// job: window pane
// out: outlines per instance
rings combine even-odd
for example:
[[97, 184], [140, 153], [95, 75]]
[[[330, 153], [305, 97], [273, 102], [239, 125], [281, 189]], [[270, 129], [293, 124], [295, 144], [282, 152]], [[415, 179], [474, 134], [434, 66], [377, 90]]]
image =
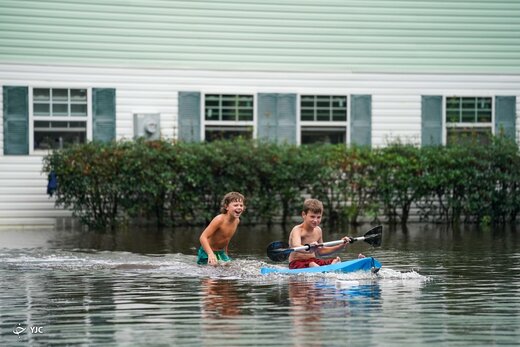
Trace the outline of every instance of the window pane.
[[318, 96], [317, 99], [317, 107], [322, 108], [327, 108], [331, 106], [330, 97], [328, 96]]
[[73, 144], [80, 144], [86, 142], [86, 132], [84, 131], [39, 131], [35, 129], [34, 136], [34, 149], [46, 150], [49, 149], [57, 149], [64, 148]]
[[225, 95], [223, 95], [222, 98], [222, 107], [224, 107], [233, 108], [237, 106], [237, 100], [235, 96]]
[[252, 109], [253, 105], [253, 96], [241, 95], [239, 96], [238, 105], [239, 107], [243, 107], [250, 108]]
[[206, 107], [219, 107], [219, 103], [220, 97], [217, 95], [206, 95], [205, 99], [205, 103]]
[[85, 89], [71, 89], [71, 101], [78, 102], [86, 102], [87, 100], [87, 90]]
[[472, 122], [472, 123], [476, 121], [476, 117], [475, 110], [463, 110], [462, 113], [462, 117], [461, 121], [464, 122]]
[[86, 131], [86, 122], [82, 122], [77, 121], [73, 122], [68, 122], [69, 124], [69, 128], [84, 128]]
[[49, 128], [51, 123], [52, 122], [46, 121], [35, 121], [34, 124], [35, 128]]
[[476, 98], [470, 98], [464, 97], [466, 98], [462, 98], [462, 109], [465, 110], [475, 110], [476, 108]]
[[216, 128], [214, 129], [210, 128], [206, 128], [205, 136], [205, 140], [209, 142], [219, 140], [227, 140], [237, 138], [239, 137], [248, 139], [252, 139], [252, 128], [236, 127], [238, 128]]
[[219, 120], [219, 109], [217, 108], [206, 108], [205, 113], [205, 119], [208, 120]]
[[331, 119], [330, 110], [328, 109], [318, 109], [317, 112], [317, 120], [320, 121], [330, 121]]
[[486, 145], [490, 144], [491, 140], [492, 132], [490, 127], [481, 128], [473, 127], [459, 127], [455, 128], [447, 128], [447, 145], [460, 144], [466, 144], [477, 143]]
[[52, 98], [53, 102], [56, 101], [67, 101], [68, 99], [68, 89], [52, 89]]
[[33, 97], [34, 101], [47, 101], [47, 103], [50, 99], [50, 89], [46, 89], [36, 88], [34, 89], [33, 90]]
[[87, 105], [85, 104], [71, 104], [71, 116], [87, 116]]
[[335, 109], [334, 111], [333, 109], [333, 121], [346, 121], [347, 119], [347, 117], [346, 110]]
[[459, 110], [455, 110], [449, 109], [447, 111], [446, 117], [446, 121], [449, 123], [456, 123], [460, 122], [460, 114]]
[[328, 129], [317, 130], [303, 129], [301, 135], [301, 144], [312, 144], [316, 143], [333, 144], [342, 144], [346, 143], [346, 130]]
[[53, 121], [52, 123], [51, 121], [51, 126], [53, 129], [62, 128], [68, 128], [68, 122], [64, 121]]
[[227, 109], [223, 108], [222, 111], [222, 120], [225, 121], [232, 121], [237, 120], [236, 110], [234, 109]]
[[55, 116], [68, 116], [68, 104], [53, 104], [52, 107], [52, 115]]
[[49, 116], [50, 114], [50, 105], [48, 104], [42, 104], [38, 103], [37, 105], [36, 102], [33, 106], [33, 111], [35, 116]]
[[315, 100], [314, 96], [301, 96], [301, 108], [314, 108], [314, 100]]
[[477, 115], [477, 122], [485, 123], [486, 122], [491, 122], [492, 120], [492, 114], [491, 110], [487, 111], [479, 111]]
[[447, 109], [452, 109], [459, 110], [460, 108], [460, 98], [458, 97], [448, 97], [446, 100], [446, 105]]
[[347, 105], [346, 98], [347, 97], [338, 96], [334, 96], [332, 102], [332, 107], [337, 108], [345, 108], [346, 110], [346, 103]]
[[491, 122], [492, 120], [492, 99], [488, 97], [484, 97], [482, 98], [478, 98], [477, 101], [477, 122]]
[[239, 120], [244, 121], [252, 121], [253, 119], [253, 110], [251, 109], [240, 109], [239, 112]]
[[478, 98], [477, 101], [477, 109], [480, 110], [491, 110], [492, 106], [492, 103], [491, 98], [486, 97], [484, 98]]
[[311, 109], [301, 109], [301, 120], [304, 121], [311, 121], [315, 120], [314, 117], [314, 111]]

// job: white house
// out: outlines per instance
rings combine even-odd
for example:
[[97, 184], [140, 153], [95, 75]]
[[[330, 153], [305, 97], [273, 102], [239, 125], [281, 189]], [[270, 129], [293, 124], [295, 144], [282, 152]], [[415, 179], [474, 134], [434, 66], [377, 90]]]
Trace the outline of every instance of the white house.
[[70, 143], [96, 140], [131, 139], [135, 136], [174, 138], [192, 141], [210, 141], [214, 138], [241, 135], [299, 144], [319, 141], [380, 146], [396, 140], [422, 145], [450, 143], [471, 131], [485, 138], [489, 134], [501, 132], [519, 140], [518, 116], [520, 93], [520, 1], [414, 0], [234, 0], [230, 1], [124, 0], [100, 1], [0, 0], [0, 104], [0, 224], [55, 224], [56, 217], [69, 216], [70, 212], [54, 208], [54, 200], [46, 195], [47, 177], [41, 173], [41, 159], [48, 151]]

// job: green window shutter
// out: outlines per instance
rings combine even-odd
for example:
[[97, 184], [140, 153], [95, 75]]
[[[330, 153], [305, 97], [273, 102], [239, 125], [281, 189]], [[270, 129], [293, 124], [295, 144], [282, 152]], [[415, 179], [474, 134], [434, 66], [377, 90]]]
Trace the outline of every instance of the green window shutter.
[[115, 139], [116, 129], [116, 93], [115, 89], [109, 88], [93, 88], [93, 99], [92, 103], [93, 111], [93, 141], [109, 142]]
[[258, 139], [262, 140], [266, 140], [272, 142], [276, 141], [276, 131], [277, 123], [276, 114], [277, 94], [258, 94], [258, 130], [257, 128]]
[[442, 96], [422, 95], [421, 116], [421, 142], [422, 146], [433, 146], [442, 145], [442, 104], [443, 100]]
[[371, 146], [371, 129], [372, 107], [372, 100], [371, 95], [351, 95], [351, 120], [350, 125], [351, 145]]
[[201, 92], [179, 92], [178, 109], [178, 125], [179, 123], [178, 139], [187, 142], [201, 142]]
[[281, 143], [296, 144], [297, 104], [297, 98], [296, 94], [270, 94], [260, 93], [258, 96], [258, 139]]
[[496, 96], [495, 101], [495, 135], [503, 135], [511, 139], [516, 140], [516, 96]]
[[3, 117], [4, 139], [4, 154], [9, 155], [27, 155], [29, 152], [29, 135], [28, 131], [29, 127], [29, 108], [28, 87], [10, 86], [3, 86]]

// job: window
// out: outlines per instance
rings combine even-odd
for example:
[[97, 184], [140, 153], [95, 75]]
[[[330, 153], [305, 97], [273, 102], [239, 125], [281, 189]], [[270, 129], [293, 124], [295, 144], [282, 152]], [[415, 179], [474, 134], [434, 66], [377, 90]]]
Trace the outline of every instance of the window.
[[493, 106], [492, 97], [447, 97], [445, 102], [446, 110], [446, 143], [448, 144], [475, 142], [485, 144], [489, 143], [493, 131], [492, 122]]
[[47, 88], [32, 88], [32, 121], [34, 137], [33, 138], [33, 149], [38, 150], [59, 149], [71, 144], [85, 143], [87, 138], [88, 102], [88, 89]]
[[348, 97], [335, 95], [300, 95], [300, 111], [301, 141], [302, 144], [318, 143], [328, 143], [335, 144], [347, 142]]
[[204, 100], [204, 135], [206, 141], [212, 141], [220, 139], [229, 139], [237, 137], [253, 138], [254, 114], [254, 95], [230, 94], [206, 94]]

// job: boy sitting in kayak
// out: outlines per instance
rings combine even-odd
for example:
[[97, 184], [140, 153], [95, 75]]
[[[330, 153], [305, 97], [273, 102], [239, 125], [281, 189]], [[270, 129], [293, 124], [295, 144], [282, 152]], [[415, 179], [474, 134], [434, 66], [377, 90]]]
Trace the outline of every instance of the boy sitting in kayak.
[[[291, 248], [303, 246], [308, 244], [312, 247], [307, 251], [300, 251], [292, 252], [289, 257], [289, 268], [294, 269], [320, 266], [338, 263], [341, 261], [340, 257], [325, 259], [321, 259], [318, 257], [330, 255], [339, 251], [345, 247], [349, 243], [350, 239], [346, 236], [341, 239], [345, 242], [336, 246], [328, 247], [317, 247], [318, 244], [323, 243], [322, 230], [319, 226], [324, 208], [322, 202], [316, 199], [305, 199], [302, 214], [303, 222], [293, 228], [289, 236], [289, 245]], [[361, 253], [358, 257], [364, 257]]]
[[240, 220], [239, 218], [245, 209], [245, 199], [243, 195], [237, 192], [230, 192], [225, 195], [221, 203], [221, 213], [214, 218], [202, 233], [199, 239], [201, 246], [198, 251], [197, 264], [209, 264], [214, 266], [218, 265], [219, 261], [226, 262], [231, 260], [227, 253], [230, 240], [236, 232]]

